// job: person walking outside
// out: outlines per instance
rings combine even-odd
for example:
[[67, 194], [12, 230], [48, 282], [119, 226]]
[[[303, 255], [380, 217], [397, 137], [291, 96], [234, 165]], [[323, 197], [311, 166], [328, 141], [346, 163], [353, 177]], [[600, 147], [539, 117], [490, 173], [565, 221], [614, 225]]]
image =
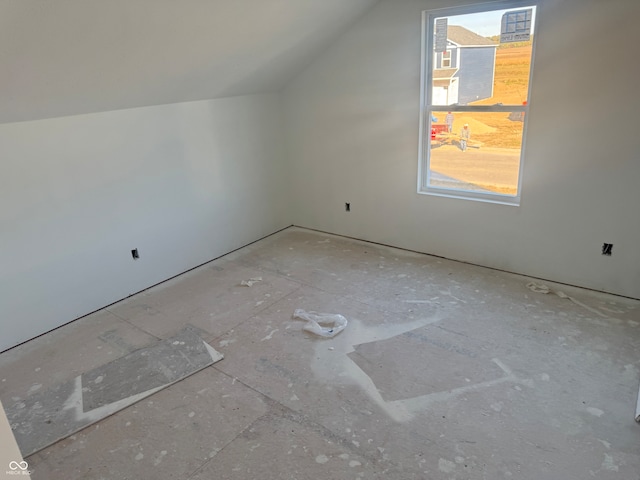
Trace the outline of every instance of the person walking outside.
[[445, 122], [447, 126], [447, 131], [449, 134], [452, 133], [453, 124], [454, 120], [454, 116], [450, 110], [445, 117]]
[[470, 136], [470, 130], [468, 126], [469, 125], [465, 123], [461, 132], [460, 137], [460, 147], [463, 152], [466, 151], [468, 140], [469, 142]]

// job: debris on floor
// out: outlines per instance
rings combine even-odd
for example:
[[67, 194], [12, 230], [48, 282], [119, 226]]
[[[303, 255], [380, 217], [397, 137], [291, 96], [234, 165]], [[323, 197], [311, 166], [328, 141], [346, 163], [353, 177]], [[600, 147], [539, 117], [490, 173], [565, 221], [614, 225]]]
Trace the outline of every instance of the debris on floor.
[[347, 319], [343, 316], [339, 314], [318, 313], [313, 311], [307, 312], [301, 309], [296, 309], [293, 314], [293, 318], [298, 318], [309, 322], [302, 329], [319, 336], [327, 338], [333, 337], [342, 331], [347, 325]]
[[547, 285], [534, 282], [530, 282], [525, 286], [534, 292], [539, 293], [546, 294], [550, 293], [550, 289]]
[[137, 350], [44, 391], [38, 392], [7, 407], [6, 413], [22, 454], [26, 457], [104, 418], [221, 360], [224, 356], [202, 340], [197, 329], [187, 326], [174, 336]]
[[262, 277], [253, 277], [248, 280], [245, 280], [241, 281], [240, 285], [243, 286], [251, 287], [252, 286], [256, 283], [262, 281]]
[[598, 310], [587, 305], [559, 290], [554, 291], [550, 289], [547, 285], [534, 282], [530, 282], [526, 284], [529, 289], [536, 293], [547, 294], [551, 293], [556, 295], [560, 298], [567, 299], [576, 304], [604, 318], [611, 318], [610, 316]]

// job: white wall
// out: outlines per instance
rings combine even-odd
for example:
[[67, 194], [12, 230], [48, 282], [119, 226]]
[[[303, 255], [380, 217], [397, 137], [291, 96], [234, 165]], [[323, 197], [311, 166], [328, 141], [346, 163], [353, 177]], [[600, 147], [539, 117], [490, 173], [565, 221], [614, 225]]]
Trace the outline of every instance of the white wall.
[[[567, 283], [640, 298], [640, 200], [637, 120], [640, 104], [636, 74], [637, 45], [635, 19], [640, 18], [640, 3], [623, 0], [543, 0], [539, 11], [538, 36], [520, 208], [416, 194], [417, 185], [421, 10], [455, 4], [451, 1], [383, 0], [363, 17], [327, 51], [286, 87], [283, 96], [294, 209], [292, 223], [300, 225]], [[614, 244], [612, 257], [604, 257], [599, 253], [603, 242]], [[351, 202], [351, 213], [344, 212], [344, 202]]]
[[[454, 4], [445, 0], [382, 0], [303, 72], [291, 81], [281, 96], [286, 120], [282, 125], [280, 95], [258, 95], [159, 106], [0, 125], [0, 351], [120, 299], [284, 227], [291, 223], [568, 283], [640, 298], [640, 222], [638, 218], [640, 169], [635, 124], [640, 105], [635, 75], [635, 19], [640, 16], [640, 4], [623, 0], [543, 0], [539, 14], [538, 37], [521, 207], [510, 207], [416, 194], [419, 102], [420, 11]], [[599, 255], [602, 242], [614, 243], [613, 257]], [[141, 259], [132, 261], [129, 250], [139, 248]], [[287, 164], [282, 149], [283, 137], [287, 142]], [[352, 213], [344, 212], [344, 202], [352, 203]]]
[[[289, 224], [282, 149], [281, 110], [277, 95], [259, 95], [140, 108], [0, 125], [0, 248], [0, 351], [267, 235]], [[129, 251], [138, 247], [141, 259], [134, 261]]]

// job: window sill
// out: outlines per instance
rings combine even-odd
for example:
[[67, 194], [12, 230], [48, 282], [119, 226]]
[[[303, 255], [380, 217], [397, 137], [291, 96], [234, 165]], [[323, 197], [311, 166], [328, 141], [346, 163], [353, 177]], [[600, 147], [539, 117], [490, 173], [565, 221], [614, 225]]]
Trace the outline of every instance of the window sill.
[[507, 195], [494, 193], [486, 193], [474, 191], [466, 191], [455, 189], [432, 187], [427, 187], [425, 188], [420, 188], [417, 193], [419, 194], [436, 196], [455, 199], [468, 200], [480, 202], [497, 204], [517, 207], [520, 206], [520, 196]]

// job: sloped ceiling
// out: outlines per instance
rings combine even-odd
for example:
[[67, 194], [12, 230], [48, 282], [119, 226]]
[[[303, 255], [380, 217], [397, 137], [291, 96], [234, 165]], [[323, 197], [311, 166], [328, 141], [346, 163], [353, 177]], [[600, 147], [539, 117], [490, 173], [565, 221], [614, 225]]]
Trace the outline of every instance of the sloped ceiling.
[[378, 0], [3, 0], [0, 4], [0, 123], [29, 120], [150, 105], [277, 91], [294, 75], [310, 63], [318, 53]]

